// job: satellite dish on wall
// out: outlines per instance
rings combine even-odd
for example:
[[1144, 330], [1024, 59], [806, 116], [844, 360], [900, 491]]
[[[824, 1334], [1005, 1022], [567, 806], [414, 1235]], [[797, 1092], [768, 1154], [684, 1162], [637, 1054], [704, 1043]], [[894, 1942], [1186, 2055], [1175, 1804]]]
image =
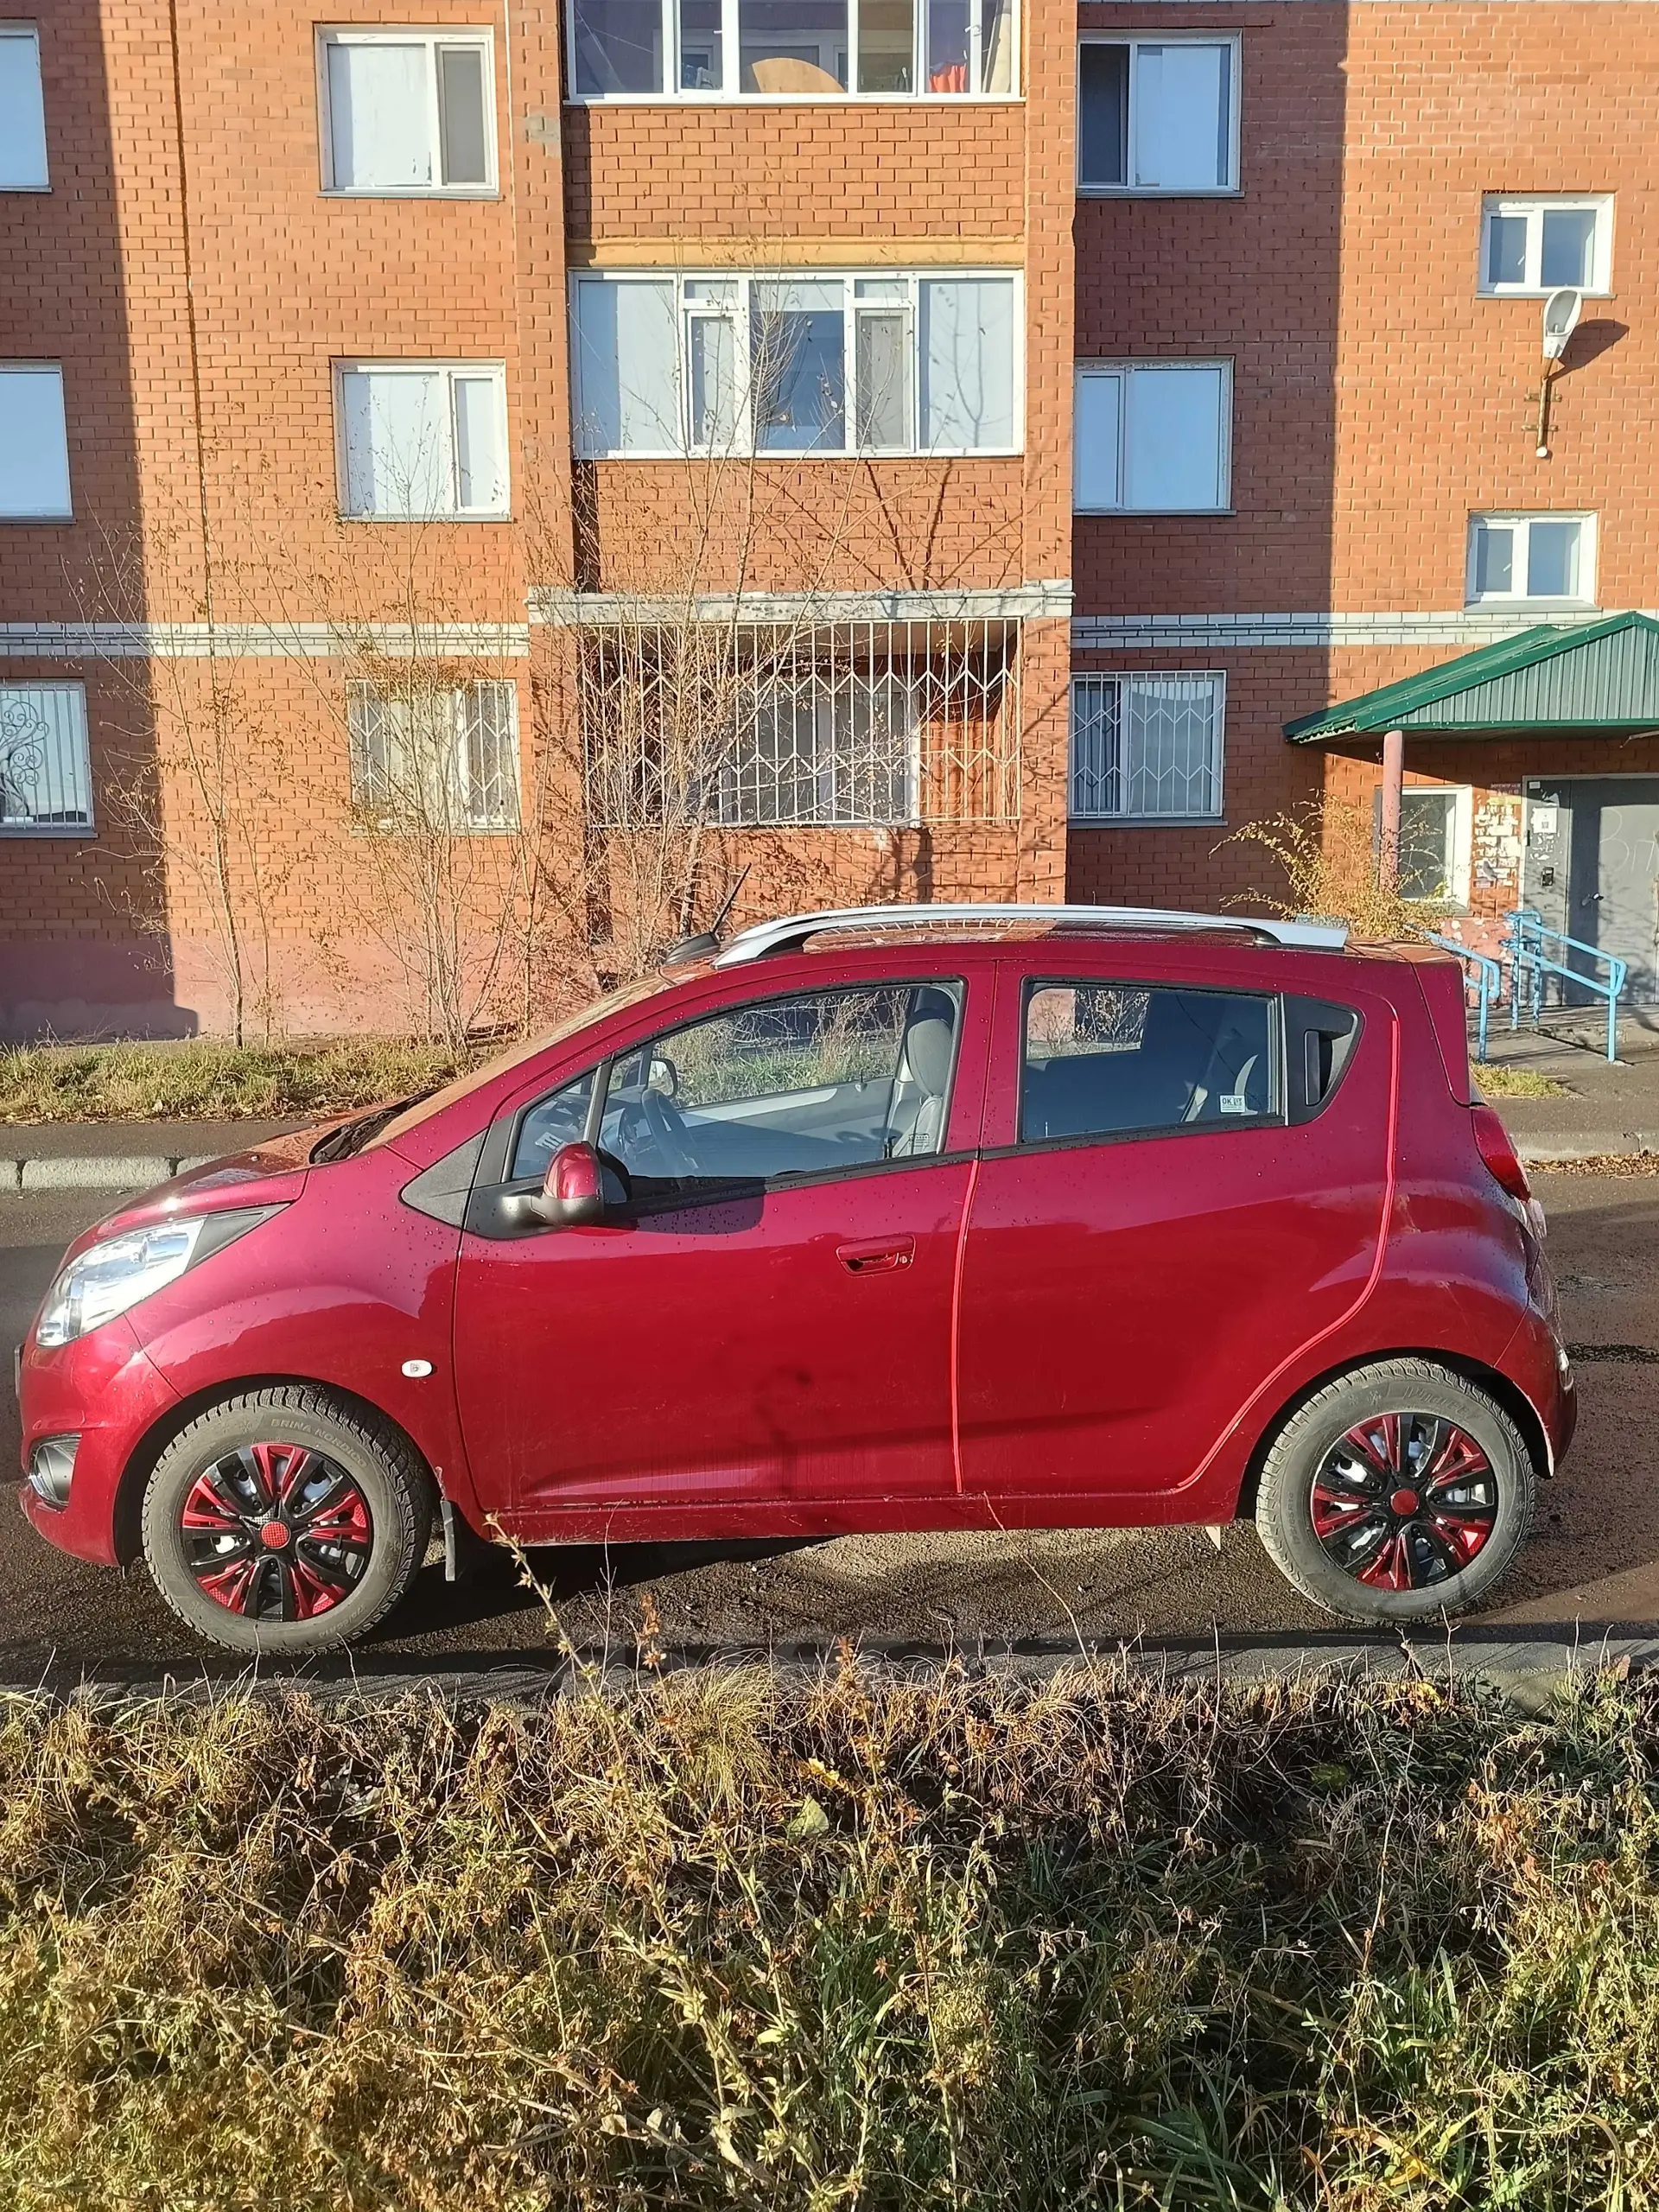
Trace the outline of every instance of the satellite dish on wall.
[[1583, 301], [1582, 293], [1574, 287], [1562, 287], [1552, 292], [1545, 302], [1543, 314], [1543, 353], [1546, 359], [1554, 361], [1561, 359], [1568, 341], [1580, 320]]

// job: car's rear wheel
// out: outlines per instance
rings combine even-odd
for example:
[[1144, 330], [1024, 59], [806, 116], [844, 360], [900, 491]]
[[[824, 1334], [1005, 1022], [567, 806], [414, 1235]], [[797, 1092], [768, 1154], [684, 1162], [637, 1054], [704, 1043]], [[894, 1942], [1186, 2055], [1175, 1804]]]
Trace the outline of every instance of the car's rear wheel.
[[431, 1479], [405, 1437], [369, 1413], [316, 1388], [287, 1385], [229, 1398], [197, 1416], [164, 1449], [149, 1480], [143, 1508], [143, 1547], [151, 1574], [164, 1599], [194, 1631], [232, 1649], [250, 1654], [303, 1656], [346, 1644], [382, 1618], [404, 1596], [424, 1557], [433, 1510]]
[[1530, 1454], [1514, 1421], [1495, 1398], [1464, 1377], [1425, 1360], [1399, 1359], [1377, 1363], [1338, 1378], [1296, 1410], [1274, 1440], [1262, 1469], [1255, 1509], [1258, 1534], [1287, 1579], [1322, 1608], [1344, 1618], [1382, 1623], [1431, 1618], [1463, 1611], [1484, 1599], [1507, 1572], [1527, 1535], [1534, 1509], [1536, 1475]]

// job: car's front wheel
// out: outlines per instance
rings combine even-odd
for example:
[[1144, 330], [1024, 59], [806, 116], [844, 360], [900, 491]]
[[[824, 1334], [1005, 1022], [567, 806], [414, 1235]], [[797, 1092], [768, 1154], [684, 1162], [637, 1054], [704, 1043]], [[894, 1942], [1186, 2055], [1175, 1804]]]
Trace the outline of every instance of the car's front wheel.
[[1527, 1535], [1534, 1508], [1536, 1477], [1532, 1458], [1514, 1421], [1496, 1399], [1465, 1378], [1426, 1360], [1397, 1358], [1338, 1377], [1293, 1414], [1274, 1441], [1262, 1468], [1255, 1508], [1258, 1533], [1287, 1580], [1322, 1608], [1344, 1618], [1382, 1623], [1431, 1618], [1466, 1610], [1485, 1598], [1507, 1571]]
[[431, 1479], [406, 1438], [363, 1409], [315, 1387], [267, 1388], [228, 1399], [197, 1416], [166, 1446], [149, 1479], [142, 1512], [145, 1560], [160, 1593], [187, 1624], [204, 1637], [240, 1653], [302, 1656], [345, 1644], [383, 1618], [404, 1596], [423, 1560], [433, 1513]]

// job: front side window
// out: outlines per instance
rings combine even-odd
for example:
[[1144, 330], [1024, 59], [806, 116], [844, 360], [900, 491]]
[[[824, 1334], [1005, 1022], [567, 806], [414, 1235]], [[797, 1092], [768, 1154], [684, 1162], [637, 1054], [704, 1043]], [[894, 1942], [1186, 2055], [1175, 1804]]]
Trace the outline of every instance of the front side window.
[[337, 415], [340, 449], [342, 510], [348, 517], [379, 519], [505, 518], [510, 510], [505, 372], [498, 364], [343, 364], [337, 371]]
[[324, 191], [371, 194], [489, 194], [496, 189], [493, 99], [493, 48], [490, 33], [338, 28], [319, 33], [319, 86]]
[[1079, 191], [1189, 194], [1233, 191], [1237, 184], [1237, 39], [1090, 39], [1078, 47], [1077, 182]]
[[1490, 295], [1544, 295], [1563, 286], [1600, 294], [1611, 288], [1612, 200], [1605, 195], [1573, 199], [1520, 199], [1489, 196], [1483, 204], [1480, 290]]
[[[738, 1007], [653, 1039], [619, 1058], [611, 1068], [597, 1133], [600, 1148], [625, 1168], [640, 1196], [654, 1183], [760, 1181], [936, 1155], [943, 1147], [962, 988], [953, 983], [913, 986], [883, 984], [803, 994]], [[594, 1077], [591, 1071], [524, 1115], [512, 1163], [515, 1179], [542, 1174], [552, 1151], [587, 1133]]]
[[1010, 96], [1015, 89], [1014, 0], [573, 0], [569, 10], [570, 83], [577, 99], [737, 97], [783, 99]]
[[39, 39], [33, 23], [0, 23], [0, 191], [44, 191], [49, 187]]
[[57, 363], [26, 362], [0, 363], [0, 518], [24, 520], [67, 520], [72, 513], [62, 368]]
[[1227, 362], [1081, 363], [1077, 370], [1074, 429], [1074, 510], [1078, 512], [1196, 512], [1224, 511], [1230, 499], [1231, 370]]
[[347, 703], [353, 810], [364, 826], [394, 833], [447, 835], [512, 828], [519, 820], [516, 686], [509, 682], [489, 681], [451, 688], [379, 688], [362, 683], [349, 687]]
[[92, 823], [85, 690], [78, 683], [38, 686], [0, 686], [0, 831], [59, 833], [89, 830]]
[[1594, 594], [1595, 520], [1593, 516], [1490, 515], [1471, 518], [1466, 596], [1470, 604], [1519, 601], [1592, 601]]
[[572, 280], [573, 409], [576, 451], [581, 458], [748, 453], [957, 454], [1019, 449], [1017, 281], [1013, 276], [814, 273], [809, 276], [585, 275]]
[[1020, 1132], [1023, 1142], [1248, 1124], [1278, 1112], [1272, 999], [1236, 993], [1117, 983], [1054, 982], [1031, 985], [1027, 998]]
[[1079, 676], [1071, 686], [1071, 819], [1077, 822], [1217, 820], [1220, 817], [1224, 677], [1217, 672], [1190, 675]]

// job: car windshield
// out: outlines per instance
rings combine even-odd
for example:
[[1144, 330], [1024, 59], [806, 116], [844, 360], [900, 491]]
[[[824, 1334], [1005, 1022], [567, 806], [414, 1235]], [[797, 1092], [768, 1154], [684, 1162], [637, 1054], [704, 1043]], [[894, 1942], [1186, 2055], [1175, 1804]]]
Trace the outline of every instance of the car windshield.
[[624, 984], [535, 1037], [517, 1042], [468, 1073], [397, 1111], [370, 1136], [363, 1149], [395, 1143], [397, 1138], [512, 1070], [583, 1029], [685, 980], [683, 969], [671, 975], [659, 974]]

